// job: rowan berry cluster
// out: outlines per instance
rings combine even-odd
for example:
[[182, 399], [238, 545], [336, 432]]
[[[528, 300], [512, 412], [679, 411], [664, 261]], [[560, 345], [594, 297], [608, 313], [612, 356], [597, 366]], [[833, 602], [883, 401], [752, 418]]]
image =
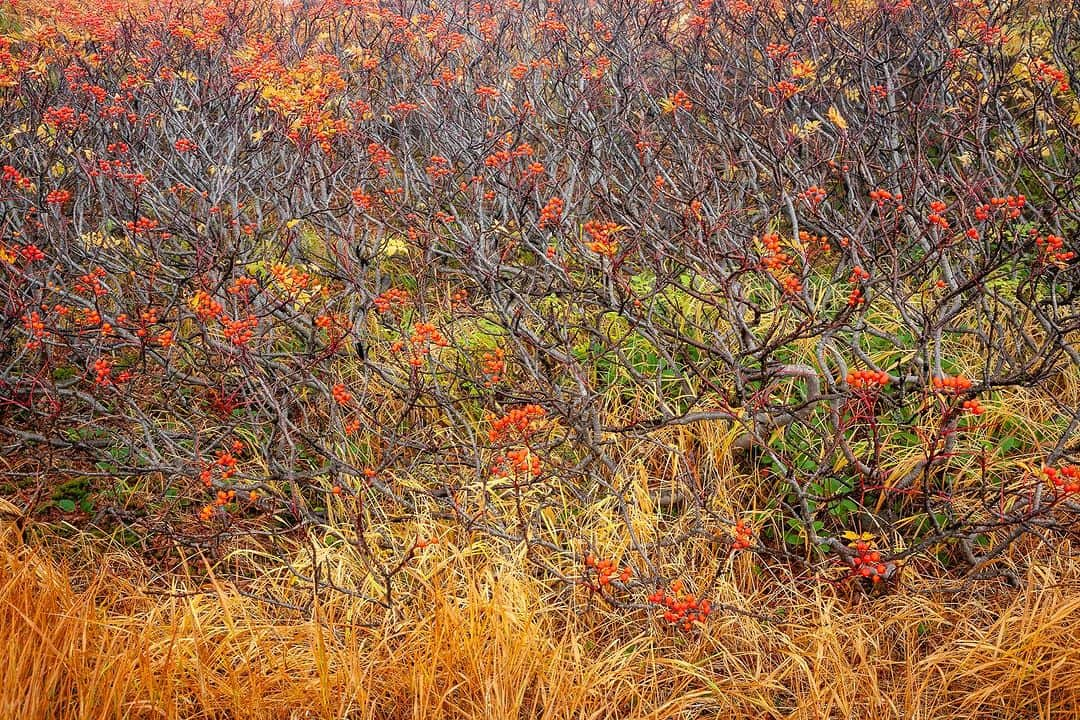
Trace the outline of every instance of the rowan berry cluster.
[[1032, 60], [1029, 66], [1031, 72], [1034, 77], [1041, 81], [1050, 83], [1056, 86], [1057, 91], [1061, 93], [1067, 93], [1070, 87], [1067, 73], [1051, 64], [1041, 59], [1036, 58]]
[[935, 201], [930, 204], [931, 213], [928, 218], [929, 223], [939, 227], [943, 230], [948, 230], [950, 226], [947, 220], [944, 216], [947, 207], [946, 204], [940, 201]]
[[381, 313], [386, 313], [396, 308], [403, 308], [408, 302], [409, 296], [405, 290], [397, 288], [391, 288], [376, 296], [373, 300], [374, 305], [377, 311]]
[[590, 220], [583, 224], [583, 229], [590, 238], [587, 246], [592, 252], [610, 257], [614, 256], [618, 250], [618, 242], [616, 236], [623, 228], [614, 222]]
[[789, 99], [798, 93], [800, 89], [798, 85], [788, 80], [783, 80], [768, 86], [769, 92], [779, 96], [782, 99]]
[[207, 292], [200, 290], [191, 298], [190, 303], [191, 308], [198, 318], [204, 323], [217, 318], [223, 313], [223, 306], [208, 294]]
[[45, 324], [42, 320], [40, 315], [37, 311], [33, 311], [23, 317], [23, 325], [30, 338], [26, 343], [26, 350], [33, 351], [40, 349], [46, 334]]
[[666, 98], [672, 110], [681, 109], [688, 111], [693, 110], [693, 104], [688, 94], [683, 89], [678, 89], [671, 95]]
[[35, 244], [28, 244], [21, 248], [20, 253], [27, 262], [32, 262], [44, 260], [46, 256]]
[[112, 379], [111, 375], [112, 371], [112, 367], [110, 361], [106, 358], [100, 358], [93, 363], [93, 371], [95, 376], [94, 381], [96, 385], [107, 385], [111, 383]]
[[493, 466], [492, 474], [496, 477], [508, 477], [514, 475], [530, 475], [534, 477], [541, 475], [542, 465], [540, 457], [527, 448], [517, 448], [496, 457]]
[[798, 236], [800, 241], [807, 250], [808, 255], [821, 253], [827, 254], [831, 252], [831, 247], [827, 236], [823, 235], [814, 235], [805, 230], [800, 230]]
[[657, 590], [648, 597], [649, 602], [662, 606], [666, 608], [662, 616], [666, 621], [687, 631], [693, 629], [695, 623], [705, 623], [711, 611], [711, 605], [710, 600], [696, 597], [684, 591], [684, 586], [681, 580], [676, 580], [671, 585], [669, 590]]
[[505, 358], [505, 352], [500, 348], [495, 348], [494, 350], [483, 353], [481, 357], [481, 371], [486, 377], [484, 384], [487, 388], [499, 383], [502, 379], [504, 375], [506, 367]]
[[753, 530], [742, 518], [736, 521], [734, 528], [734, 539], [732, 546], [732, 550], [741, 550], [750, 548], [753, 543]]
[[281, 263], [275, 263], [270, 270], [272, 275], [277, 282], [286, 292], [290, 296], [294, 296], [307, 289], [312, 285], [313, 279], [311, 274], [292, 266]]
[[902, 204], [903, 196], [899, 193], [892, 193], [884, 189], [879, 188], [874, 190], [870, 191], [869, 196], [877, 205], [879, 208], [883, 208], [887, 202], [895, 202], [897, 205], [897, 210], [902, 211], [904, 207]]
[[963, 401], [962, 405], [962, 409], [974, 415], [982, 415], [985, 409], [977, 398]]
[[110, 290], [101, 282], [107, 275], [105, 269], [99, 266], [87, 273], [79, 276], [74, 286], [77, 293], [91, 293], [95, 296], [100, 297], [108, 294]]
[[855, 266], [848, 281], [854, 286], [849, 295], [847, 303], [850, 306], [857, 306], [865, 303], [865, 298], [862, 289], [857, 285], [861, 282], [870, 278], [869, 273], [859, 266]]
[[560, 223], [564, 207], [563, 200], [558, 197], [551, 197], [547, 202], [540, 212], [538, 224], [540, 228], [551, 227], [555, 227]]
[[357, 188], [350, 192], [351, 198], [355, 206], [362, 209], [371, 209], [375, 200], [371, 195], [367, 193], [361, 188]]
[[1043, 468], [1043, 472], [1055, 487], [1059, 491], [1066, 494], [1072, 494], [1080, 492], [1080, 465], [1068, 464], [1070, 465], [1059, 465], [1057, 468], [1049, 466]]
[[221, 490], [218, 491], [213, 502], [205, 506], [200, 510], [199, 517], [203, 522], [209, 521], [213, 516], [215, 508], [223, 508], [227, 505], [235, 500], [236, 494], [235, 490], [227, 490], [229, 491]]
[[424, 171], [434, 180], [450, 175], [453, 172], [449, 162], [445, 157], [438, 155], [433, 155], [430, 159], [429, 164]]
[[493, 420], [489, 432], [489, 439], [492, 443], [509, 441], [515, 439], [527, 439], [535, 432], [539, 424], [547, 415], [546, 411], [538, 405], [532, 404], [510, 410], [503, 416]]
[[1045, 236], [1037, 236], [1035, 241], [1036, 245], [1039, 249], [1041, 257], [1048, 263], [1060, 265], [1066, 263], [1076, 257], [1076, 253], [1071, 251], [1063, 251], [1064, 239], [1059, 236], [1049, 234]]
[[953, 377], [949, 376], [938, 377], [934, 377], [932, 383], [934, 388], [939, 391], [946, 392], [952, 392], [956, 394], [960, 394], [968, 390], [972, 387], [972, 381], [962, 375]]
[[890, 380], [889, 375], [883, 371], [857, 370], [848, 373], [846, 377], [846, 381], [849, 386], [858, 389], [878, 389], [888, 384]]
[[[448, 346], [448, 341], [433, 324], [424, 322], [414, 324], [412, 334], [409, 339], [411, 345], [408, 362], [411, 367], [418, 368], [424, 364], [424, 358], [430, 354], [432, 347], [444, 347]], [[405, 342], [397, 339], [391, 346], [391, 350], [396, 353], [402, 351], [405, 347]]]
[[46, 196], [46, 202], [50, 204], [62, 205], [70, 201], [72, 197], [72, 193], [68, 190], [64, 189], [50, 191]]
[[258, 324], [257, 318], [249, 314], [246, 318], [239, 319], [234, 321], [227, 318], [222, 320], [222, 326], [224, 335], [233, 345], [242, 346], [248, 343], [254, 336], [254, 331]]
[[[619, 568], [613, 560], [607, 559], [598, 559], [591, 553], [585, 556], [586, 578], [582, 580], [594, 591], [598, 591], [610, 585], [613, 580], [617, 579], [624, 584], [629, 581], [633, 571], [628, 567]], [[595, 578], [594, 582], [589, 578]]]
[[779, 235], [770, 233], [762, 236], [762, 242], [765, 247], [765, 252], [762, 258], [762, 264], [774, 277], [780, 284], [786, 294], [795, 294], [801, 292], [803, 288], [801, 280], [791, 271], [795, 261], [793, 257], [781, 249], [781, 239]]
[[851, 576], [863, 578], [869, 580], [875, 584], [881, 583], [887, 576], [889, 567], [883, 559], [881, 553], [873, 547], [871, 543], [865, 540], [859, 540], [854, 543], [853, 547], [855, 554], [851, 559]]
[[1018, 195], [1011, 195], [1003, 197], [992, 197], [988, 204], [983, 204], [975, 209], [975, 218], [982, 221], [988, 220], [992, 211], [1000, 211], [1004, 213], [1007, 219], [1015, 219], [1019, 218], [1026, 203], [1026, 196], [1022, 194]]
[[351, 402], [352, 396], [343, 383], [337, 383], [331, 389], [331, 393], [335, 402], [341, 405], [346, 405]]
[[801, 198], [807, 201], [810, 205], [815, 206], [819, 204], [825, 200], [827, 196], [825, 189], [815, 185], [813, 185], [804, 190], [800, 195]]

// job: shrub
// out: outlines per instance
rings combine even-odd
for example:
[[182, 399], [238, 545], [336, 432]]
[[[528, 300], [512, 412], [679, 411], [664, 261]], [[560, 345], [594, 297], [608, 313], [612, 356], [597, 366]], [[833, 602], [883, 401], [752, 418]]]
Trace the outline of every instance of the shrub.
[[[1080, 319], [1075, 249], [1080, 195], [1077, 10], [1059, 2], [744, 3], [739, 0], [483, 3], [341, 0], [290, 4], [235, 1], [95, 5], [79, 11], [43, 1], [7, 4], [0, 52], [4, 350], [0, 372], [0, 433], [45, 485], [76, 477], [93, 481], [83, 506], [47, 504], [50, 494], [16, 486], [25, 507], [123, 528], [150, 545], [216, 552], [248, 537], [286, 562], [279, 540], [327, 534], [362, 558], [377, 583], [323, 579], [342, 590], [391, 603], [393, 579], [438, 532], [456, 531], [523, 548], [539, 571], [588, 584], [612, 603], [645, 602], [646, 587], [680, 619], [689, 607], [657, 559], [662, 550], [697, 538], [780, 565], [887, 586], [912, 559], [932, 556], [977, 578], [1000, 574], [1006, 551], [1023, 537], [1045, 540], [1075, 520]], [[592, 551], [630, 572], [593, 583]], [[738, 478], [741, 508], [717, 502], [716, 485]], [[666, 532], [644, 532], [637, 519], [660, 514]]]

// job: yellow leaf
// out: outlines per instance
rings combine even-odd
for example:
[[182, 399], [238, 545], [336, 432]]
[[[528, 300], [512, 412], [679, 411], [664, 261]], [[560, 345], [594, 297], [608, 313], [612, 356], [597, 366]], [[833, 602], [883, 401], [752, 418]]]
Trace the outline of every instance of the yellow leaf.
[[294, 218], [287, 221], [285, 225], [287, 229], [291, 229], [300, 223], [299, 219]]
[[845, 119], [835, 106], [830, 106], [827, 112], [827, 116], [830, 122], [840, 130], [843, 131], [847, 129], [848, 125]]
[[409, 247], [407, 241], [403, 238], [398, 236], [387, 239], [383, 247], [383, 251], [387, 257], [394, 257], [400, 255], [406, 255], [409, 251]]

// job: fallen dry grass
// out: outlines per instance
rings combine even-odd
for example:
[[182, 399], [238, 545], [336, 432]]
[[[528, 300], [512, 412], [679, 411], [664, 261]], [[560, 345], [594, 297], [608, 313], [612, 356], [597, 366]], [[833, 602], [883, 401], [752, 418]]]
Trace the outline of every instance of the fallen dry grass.
[[[415, 600], [393, 613], [378, 613], [343, 595], [328, 595], [303, 618], [220, 587], [211, 592], [175, 598], [151, 592], [133, 559], [118, 553], [99, 557], [90, 569], [58, 561], [49, 547], [20, 540], [12, 530], [0, 546], [0, 717], [33, 720], [129, 718], [670, 718], [727, 717], [788, 718], [1063, 718], [1080, 716], [1080, 565], [1064, 547], [1046, 561], [1033, 560], [1020, 590], [934, 594], [914, 586], [876, 600], [835, 591], [783, 589], [784, 620], [766, 623], [743, 615], [718, 613], [696, 637], [671, 635], [645, 618], [555, 605], [548, 588], [522, 571], [521, 560], [444, 546], [415, 572]], [[769, 603], [768, 590], [755, 590], [735, 574], [730, 584], [717, 586], [718, 600]]]

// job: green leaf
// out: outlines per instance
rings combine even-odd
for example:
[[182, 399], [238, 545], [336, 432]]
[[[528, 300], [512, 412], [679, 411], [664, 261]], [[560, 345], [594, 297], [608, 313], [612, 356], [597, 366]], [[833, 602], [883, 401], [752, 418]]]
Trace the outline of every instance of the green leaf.
[[60, 510], [66, 513], [73, 513], [76, 509], [76, 505], [74, 501], [64, 497], [63, 499], [57, 500], [55, 504]]

